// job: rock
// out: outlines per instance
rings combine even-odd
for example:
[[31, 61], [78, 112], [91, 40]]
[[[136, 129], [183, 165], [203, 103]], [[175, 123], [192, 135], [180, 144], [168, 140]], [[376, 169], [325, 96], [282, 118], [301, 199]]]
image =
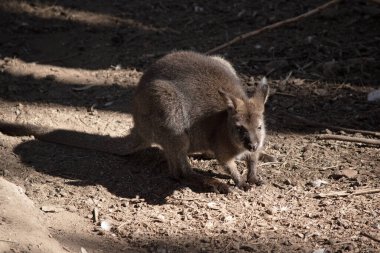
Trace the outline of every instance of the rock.
[[380, 89], [376, 90], [375, 90], [368, 93], [367, 100], [369, 102], [373, 102], [380, 101]]
[[266, 213], [270, 215], [273, 215], [274, 214], [276, 210], [273, 208], [268, 208], [267, 210], [266, 208]]
[[0, 177], [0, 221], [6, 221], [1, 223], [0, 228], [0, 239], [5, 239], [13, 243], [0, 242], [0, 252], [33, 252], [46, 253], [50, 252], [61, 253], [67, 253], [58, 242], [53, 238], [51, 236], [48, 229], [44, 226], [42, 214], [35, 206], [33, 202], [27, 197], [19, 187], [11, 183]]
[[214, 210], [218, 210], [219, 208], [215, 202], [209, 202], [208, 204], [207, 202], [207, 207]]
[[356, 170], [350, 169], [345, 169], [341, 171], [342, 176], [346, 177], [347, 178], [352, 179], [357, 177], [358, 173]]
[[328, 182], [323, 180], [318, 179], [313, 181], [312, 181], [308, 184], [312, 185], [312, 186], [317, 188], [322, 186], [324, 184], [328, 184]]
[[75, 206], [71, 205], [67, 205], [69, 206], [66, 206], [66, 210], [70, 212], [76, 212], [78, 210]]
[[210, 229], [210, 230], [213, 229], [214, 225], [214, 223], [210, 220], [205, 223], [205, 228]]
[[337, 180], [343, 177], [347, 178], [352, 179], [357, 177], [358, 173], [356, 170], [350, 169], [346, 169], [339, 171], [335, 172], [328, 177], [335, 179], [336, 180]]
[[110, 231], [112, 227], [111, 223], [105, 220], [103, 220], [100, 225], [102, 229], [102, 230], [106, 231]]

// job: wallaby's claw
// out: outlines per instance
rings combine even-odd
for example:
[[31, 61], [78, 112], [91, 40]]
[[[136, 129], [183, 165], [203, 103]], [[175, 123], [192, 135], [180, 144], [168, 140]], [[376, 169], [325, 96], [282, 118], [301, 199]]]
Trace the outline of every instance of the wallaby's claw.
[[251, 189], [251, 185], [245, 182], [243, 182], [237, 185], [237, 186], [240, 190], [247, 191], [250, 189]]
[[265, 181], [259, 177], [257, 176], [255, 177], [253, 177], [248, 179], [248, 183], [252, 185], [254, 184], [258, 186], [260, 186], [266, 183], [265, 182]]

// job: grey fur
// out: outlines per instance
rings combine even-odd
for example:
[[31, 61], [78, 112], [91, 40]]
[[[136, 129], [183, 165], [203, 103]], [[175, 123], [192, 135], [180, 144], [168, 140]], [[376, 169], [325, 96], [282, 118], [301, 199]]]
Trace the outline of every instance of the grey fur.
[[[212, 56], [208, 56], [192, 52], [176, 52], [167, 55], [156, 62], [147, 70], [141, 79], [134, 98], [134, 133], [144, 140], [146, 146], [157, 144], [162, 147], [169, 164], [170, 171], [173, 177], [193, 177], [194, 174], [187, 159], [187, 154], [197, 152], [214, 154], [216, 158], [226, 169], [231, 175], [236, 185], [240, 188], [247, 188], [249, 183], [261, 183], [256, 171], [258, 155], [263, 146], [265, 135], [264, 114], [264, 105], [270, 92], [265, 78], [260, 85], [259, 84], [253, 97], [249, 98], [246, 94], [236, 73], [231, 64], [223, 58]], [[247, 180], [243, 179], [236, 167], [235, 160], [238, 156], [242, 156], [246, 159], [249, 171]], [[237, 130], [237, 125], [247, 130], [244, 134], [247, 143], [243, 143], [242, 139]]]

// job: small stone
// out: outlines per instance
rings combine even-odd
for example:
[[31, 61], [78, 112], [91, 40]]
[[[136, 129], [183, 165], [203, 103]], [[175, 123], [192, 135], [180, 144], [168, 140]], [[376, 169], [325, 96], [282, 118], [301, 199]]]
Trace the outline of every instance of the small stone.
[[214, 202], [209, 202], [208, 204], [207, 202], [207, 207], [214, 210], [218, 210], [219, 209], [216, 203]]
[[112, 227], [112, 225], [110, 224], [111, 223], [105, 220], [103, 220], [100, 225], [102, 229], [102, 230], [106, 231], [110, 231]]
[[356, 170], [350, 169], [345, 169], [341, 171], [342, 176], [346, 177], [347, 178], [352, 179], [357, 177], [358, 173]]
[[70, 212], [76, 212], [77, 210], [77, 208], [76, 207], [72, 205], [68, 205], [67, 207], [66, 205], [66, 210]]
[[367, 101], [372, 102], [380, 101], [380, 89], [372, 91], [369, 93], [368, 92]]
[[323, 180], [317, 179], [318, 180], [310, 181], [312, 182], [308, 183], [314, 187], [318, 188], [322, 186], [323, 185], [324, 185], [328, 184], [328, 182]]
[[157, 215], [157, 220], [163, 223], [167, 220], [166, 219], [164, 215], [160, 214]]
[[276, 211], [272, 208], [268, 209], [266, 209], [266, 213], [270, 215], [273, 215], [275, 212]]
[[92, 198], [88, 198], [85, 202], [88, 206], [91, 206], [95, 204], [93, 199]]
[[214, 226], [213, 222], [209, 220], [209, 221], [206, 222], [205, 227], [205, 228], [210, 229], [212, 229]]
[[235, 219], [230, 215], [227, 216], [223, 218], [223, 219], [225, 223], [228, 223], [233, 221]]

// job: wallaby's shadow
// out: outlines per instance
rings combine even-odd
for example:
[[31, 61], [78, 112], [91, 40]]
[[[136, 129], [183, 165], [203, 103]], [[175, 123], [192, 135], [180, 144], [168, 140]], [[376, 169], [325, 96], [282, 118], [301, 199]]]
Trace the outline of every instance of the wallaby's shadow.
[[[75, 180], [70, 182], [70, 184], [81, 186], [92, 185], [102, 185], [111, 193], [119, 197], [128, 198], [134, 198], [137, 196], [150, 204], [164, 204], [166, 197], [171, 195], [176, 190], [188, 186], [192, 190], [196, 192], [209, 192], [205, 189], [193, 182], [182, 182], [170, 178], [168, 173], [167, 164], [162, 152], [157, 148], [151, 148], [126, 156], [119, 156], [96, 151], [75, 148], [59, 144], [48, 143], [36, 140], [32, 140], [23, 143], [17, 146], [14, 151], [20, 158], [23, 163], [33, 167], [36, 171], [53, 176]], [[216, 173], [202, 172], [197, 169], [197, 172], [209, 176], [214, 176], [223, 178], [223, 176]], [[108, 137], [98, 136], [99, 139]], [[97, 138], [94, 134], [91, 138]]]
[[77, 185], [95, 185], [99, 184], [107, 188], [109, 192], [119, 197], [134, 198], [137, 196], [144, 199], [147, 203], [156, 204], [161, 204], [165, 202], [165, 197], [171, 194], [176, 189], [180, 188], [181, 184], [172, 180], [167, 177], [166, 173], [165, 163], [158, 149], [149, 149], [135, 154], [124, 157], [94, 151], [75, 148], [33, 140], [21, 144], [16, 147], [14, 151], [20, 158], [23, 162], [31, 166], [37, 171], [54, 176], [76, 180], [70, 183]]

